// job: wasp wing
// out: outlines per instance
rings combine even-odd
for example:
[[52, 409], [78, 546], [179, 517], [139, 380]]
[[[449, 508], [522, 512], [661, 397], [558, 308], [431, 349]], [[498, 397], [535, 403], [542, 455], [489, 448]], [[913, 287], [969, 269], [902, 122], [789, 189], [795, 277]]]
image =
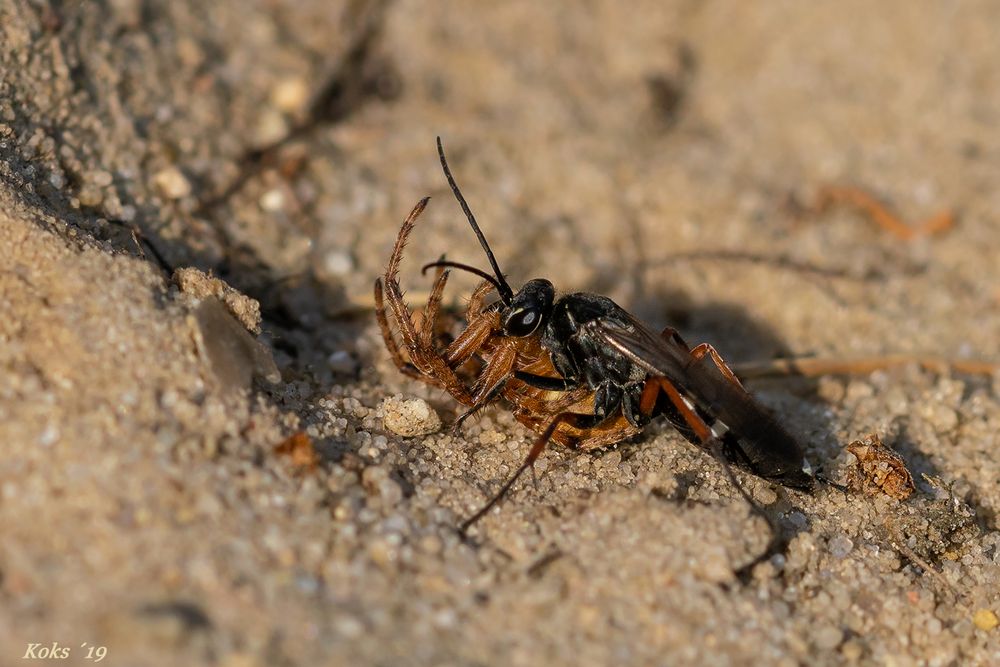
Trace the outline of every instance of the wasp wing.
[[729, 434], [726, 440], [735, 444], [735, 461], [762, 477], [800, 488], [812, 488], [814, 479], [805, 470], [803, 449], [769, 412], [764, 408], [741, 386], [726, 376], [709, 355], [696, 358], [679, 338], [657, 334], [634, 318], [620, 321], [601, 320], [592, 322], [594, 332], [609, 345], [654, 376], [663, 377], [672, 383], [686, 399], [692, 402], [700, 415], [709, 417], [707, 422], [714, 432]]
[[588, 323], [594, 333], [633, 362], [642, 367], [650, 374], [667, 378], [676, 385], [683, 385], [690, 363], [693, 358], [687, 346], [678, 338], [668, 338], [664, 335], [656, 334], [642, 323], [630, 316], [626, 319], [617, 314], [616, 320], [605, 319], [592, 321]]

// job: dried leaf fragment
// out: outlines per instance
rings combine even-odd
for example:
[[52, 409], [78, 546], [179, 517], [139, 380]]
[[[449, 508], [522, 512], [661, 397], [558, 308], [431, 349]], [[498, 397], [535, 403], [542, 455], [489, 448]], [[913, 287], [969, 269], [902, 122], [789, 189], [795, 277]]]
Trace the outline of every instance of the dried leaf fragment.
[[305, 433], [300, 431], [295, 433], [284, 440], [275, 447], [275, 453], [290, 456], [292, 465], [307, 472], [315, 470], [319, 463], [319, 458], [311, 438]]
[[848, 486], [869, 496], [874, 496], [881, 492], [898, 500], [904, 500], [910, 496], [915, 489], [914, 481], [903, 460], [897, 453], [884, 445], [877, 434], [873, 433], [863, 439], [852, 442], [845, 448], [857, 458], [857, 464], [848, 471]]

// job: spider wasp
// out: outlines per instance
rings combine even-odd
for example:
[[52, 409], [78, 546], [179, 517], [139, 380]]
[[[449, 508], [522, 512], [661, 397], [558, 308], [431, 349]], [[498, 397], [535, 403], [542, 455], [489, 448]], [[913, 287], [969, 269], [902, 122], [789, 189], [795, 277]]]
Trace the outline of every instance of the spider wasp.
[[[375, 313], [387, 348], [396, 366], [406, 375], [443, 389], [467, 409], [454, 425], [498, 398], [505, 399], [517, 420], [538, 434], [523, 463], [480, 510], [460, 525], [462, 533], [494, 507], [552, 441], [584, 452], [618, 442], [638, 433], [653, 417], [664, 416], [687, 440], [713, 454], [746, 501], [774, 527], [731, 472], [732, 464], [764, 479], [795, 489], [810, 492], [818, 481], [798, 442], [749, 393], [711, 344], [690, 347], [672, 327], [656, 333], [604, 295], [580, 292], [558, 295], [550, 281], [541, 277], [530, 280], [515, 292], [508, 282], [451, 172], [439, 137], [437, 151], [448, 183], [486, 254], [493, 273], [465, 264], [440, 259], [422, 268], [438, 270], [426, 307], [414, 314], [406, 303], [397, 277], [404, 246], [429, 198], [420, 200], [404, 221], [383, 276], [374, 282]], [[471, 295], [465, 318], [467, 327], [446, 346], [435, 333], [449, 268], [471, 272], [483, 280]], [[470, 387], [459, 370], [477, 359], [482, 365]], [[402, 342], [397, 342], [390, 319]]]

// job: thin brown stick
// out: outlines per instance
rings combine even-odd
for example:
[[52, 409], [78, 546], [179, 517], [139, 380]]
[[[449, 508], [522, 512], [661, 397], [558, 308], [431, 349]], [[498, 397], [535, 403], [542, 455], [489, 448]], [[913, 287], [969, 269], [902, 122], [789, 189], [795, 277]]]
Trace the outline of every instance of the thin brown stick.
[[903, 556], [922, 569], [958, 600], [960, 596], [956, 589], [940, 571], [922, 558], [906, 545], [902, 535], [897, 529], [886, 523], [886, 527], [890, 535], [890, 545]]
[[836, 204], [845, 204], [858, 210], [888, 232], [903, 240], [910, 240], [923, 236], [928, 236], [949, 230], [955, 224], [955, 214], [949, 210], [942, 211], [916, 225], [910, 225], [903, 221], [885, 204], [866, 190], [855, 186], [826, 186], [819, 191], [815, 206], [816, 210], [821, 212]]
[[783, 255], [765, 255], [743, 250], [729, 249], [713, 249], [709, 250], [691, 251], [673, 253], [648, 262], [647, 266], [651, 267], [679, 262], [713, 261], [727, 263], [746, 263], [765, 266], [769, 266], [818, 278], [835, 278], [849, 280], [865, 280], [883, 277], [881, 273], [874, 271], [868, 272], [862, 276], [855, 275], [845, 269], [812, 265]]
[[904, 355], [867, 356], [865, 357], [823, 358], [793, 358], [748, 362], [731, 365], [736, 375], [745, 380], [773, 377], [815, 377], [827, 375], [863, 375], [879, 370], [885, 370], [910, 365], [917, 365], [929, 371], [942, 374], [949, 372], [971, 375], [991, 375], [1000, 371], [1000, 362], [970, 359], [952, 359], [934, 356]]

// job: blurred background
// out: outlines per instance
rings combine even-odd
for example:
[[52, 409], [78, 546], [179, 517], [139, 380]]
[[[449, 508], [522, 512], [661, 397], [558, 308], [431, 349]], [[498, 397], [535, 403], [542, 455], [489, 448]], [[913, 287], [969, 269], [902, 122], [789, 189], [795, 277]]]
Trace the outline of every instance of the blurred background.
[[[262, 302], [266, 313], [307, 318], [367, 294], [403, 215], [421, 195], [436, 195], [410, 251], [420, 261], [442, 254], [479, 262], [475, 240], [463, 227], [435, 160], [434, 136], [442, 135], [459, 178], [514, 281], [545, 274], [568, 289], [590, 287], [653, 310], [676, 298], [744, 303], [799, 284], [799, 278], [739, 264], [670, 261], [674, 253], [726, 251], [767, 252], [863, 276], [891, 256], [916, 269], [929, 258], [918, 242], [898, 253], [857, 219], [832, 217], [802, 223], [788, 199], [808, 202], [816, 189], [829, 184], [864, 185], [913, 221], [959, 204], [966, 213], [961, 235], [983, 258], [998, 250], [991, 228], [971, 207], [991, 210], [995, 81], [986, 32], [992, 3], [879, 9], [841, 5], [744, 7], [736, 3], [662, 2], [543, 7], [516, 2], [494, 7], [359, 0], [355, 2], [21, 4], [7, 6], [7, 120], [15, 159], [30, 161], [39, 195], [70, 210], [88, 213], [94, 233], [129, 248], [125, 223], [136, 225], [169, 264], [211, 269]], [[755, 311], [781, 327], [803, 327], [792, 348], [833, 349], [845, 333], [826, 326], [830, 297], [800, 286], [824, 307], [796, 310], [779, 298]], [[967, 252], [952, 252], [945, 279], [968, 288], [982, 283]], [[924, 323], [907, 331], [906, 343], [930, 348], [958, 342]], [[940, 293], [919, 305], [944, 318], [953, 302]], [[883, 293], [871, 295], [904, 319], [911, 305]], [[306, 286], [323, 291], [321, 303], [301, 295]]]
[[[387, 360], [371, 321], [371, 283], [382, 271], [404, 215], [421, 196], [433, 197], [409, 244], [401, 281], [416, 293], [429, 287], [418, 266], [441, 256], [484, 266], [485, 260], [442, 176], [433, 141], [440, 134], [458, 181], [514, 286], [538, 275], [564, 289], [606, 293], [653, 325], [680, 329], [690, 343], [712, 342], [731, 360], [894, 353], [999, 359], [1000, 3], [670, 1], [424, 3], [413, 0], [0, 2], [0, 187], [8, 237], [3, 241], [10, 387], [0, 402], [6, 436], [0, 589], [3, 646], [103, 641], [118, 656], [234, 665], [319, 664], [546, 664], [671, 659], [701, 664], [747, 664], [746, 646], [789, 664], [935, 656], [970, 664], [997, 647], [959, 603], [938, 614], [939, 642], [897, 639], [934, 616], [934, 594], [915, 578], [891, 584], [924, 591], [906, 608], [874, 604], [854, 626], [846, 619], [864, 577], [845, 575], [843, 596], [825, 605], [783, 601], [781, 580], [757, 590], [719, 588], [716, 574], [699, 574], [664, 599], [648, 590], [670, 590], [691, 562], [680, 559], [647, 573], [653, 579], [619, 580], [615, 551], [663, 539], [663, 530], [699, 535], [708, 518], [671, 505], [670, 519], [633, 517], [646, 511], [651, 487], [676, 485], [675, 470], [705, 465], [694, 452], [664, 454], [664, 437], [638, 448], [644, 458], [602, 466], [579, 462], [578, 482], [515, 500], [512, 523], [496, 527], [487, 546], [470, 548], [448, 530], [516, 462], [526, 434], [499, 411], [473, 427], [469, 440], [434, 437], [418, 446], [384, 431], [378, 403], [393, 392], [428, 397], [447, 421], [453, 408], [440, 395], [402, 379]], [[768, 400], [826, 459], [834, 459], [846, 439], [916, 415], [901, 446], [919, 469], [957, 479], [982, 516], [994, 517], [998, 500], [995, 446], [1000, 407], [988, 380], [967, 383], [913, 370], [860, 383], [830, 379]], [[259, 302], [264, 342], [284, 376], [277, 388], [211, 377], [183, 327], [191, 314], [168, 277], [181, 266], [211, 273]], [[949, 209], [955, 226], [903, 241], [849, 207], [815, 211], [811, 204], [826, 185], [860, 185], [886, 202], [908, 225]], [[606, 485], [619, 490], [599, 517], [617, 517], [637, 532], [564, 535], [543, 501], [565, 509]], [[322, 473], [305, 481], [272, 459], [272, 448], [291, 432], [306, 430], [320, 447]], [[721, 562], [738, 561], [744, 518], [719, 518]], [[554, 584], [530, 568], [549, 552], [572, 564]], [[996, 564], [993, 518], [968, 581]], [[475, 279], [457, 274], [448, 301], [460, 305]], [[81, 255], [48, 249], [38, 229]], [[645, 469], [675, 482], [639, 482]], [[872, 582], [894, 568], [872, 565]], [[824, 566], [803, 556], [810, 576]]]

